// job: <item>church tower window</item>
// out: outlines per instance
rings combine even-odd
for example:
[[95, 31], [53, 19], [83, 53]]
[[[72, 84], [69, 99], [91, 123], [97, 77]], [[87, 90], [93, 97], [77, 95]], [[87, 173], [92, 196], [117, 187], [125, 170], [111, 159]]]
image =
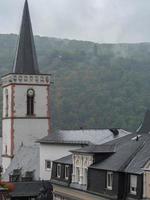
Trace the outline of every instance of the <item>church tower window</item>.
[[33, 89], [29, 89], [27, 92], [27, 115], [30, 116], [34, 115], [34, 101], [35, 93]]
[[5, 145], [5, 153], [7, 156], [7, 145]]
[[8, 98], [8, 89], [5, 90], [5, 96], [6, 100], [5, 104], [6, 102], [5, 112], [5, 116], [8, 117], [8, 105], [9, 107]]

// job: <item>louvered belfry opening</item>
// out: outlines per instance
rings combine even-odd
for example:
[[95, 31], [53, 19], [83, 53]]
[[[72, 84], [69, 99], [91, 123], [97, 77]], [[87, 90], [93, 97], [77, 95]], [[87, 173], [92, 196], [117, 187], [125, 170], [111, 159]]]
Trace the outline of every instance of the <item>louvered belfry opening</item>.
[[27, 116], [33, 116], [34, 114], [34, 96], [31, 96], [27, 95]]

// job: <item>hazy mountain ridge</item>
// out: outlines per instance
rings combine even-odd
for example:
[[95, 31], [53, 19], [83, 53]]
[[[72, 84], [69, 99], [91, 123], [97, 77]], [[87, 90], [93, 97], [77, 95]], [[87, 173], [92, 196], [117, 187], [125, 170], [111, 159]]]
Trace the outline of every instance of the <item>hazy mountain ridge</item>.
[[[42, 73], [52, 73], [55, 81], [52, 87], [52, 109], [53, 127], [68, 129], [77, 129], [82, 126], [84, 128], [92, 128], [119, 127], [131, 130], [133, 130], [140, 124], [145, 110], [150, 104], [150, 43], [128, 44], [97, 44], [90, 42], [42, 37], [36, 36], [35, 38], [39, 63], [40, 67]], [[4, 35], [0, 35], [0, 74], [2, 75], [11, 71], [13, 64], [17, 41], [17, 36], [12, 34], [8, 35], [2, 34]]]

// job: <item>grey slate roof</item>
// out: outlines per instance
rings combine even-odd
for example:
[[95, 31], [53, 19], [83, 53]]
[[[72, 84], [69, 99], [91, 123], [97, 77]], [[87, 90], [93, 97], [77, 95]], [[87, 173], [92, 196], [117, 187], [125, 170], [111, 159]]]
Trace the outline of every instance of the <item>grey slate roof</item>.
[[20, 147], [20, 148], [15, 155], [11, 162], [11, 163], [7, 169], [3, 176], [3, 180], [8, 181], [9, 179], [9, 175], [13, 173], [13, 170], [17, 169], [21, 169], [22, 175], [25, 175], [25, 172], [30, 171], [34, 171], [34, 175], [37, 181], [39, 178], [39, 165], [40, 161], [39, 154], [39, 144], [31, 146], [26, 146]]
[[150, 136], [148, 133], [148, 137], [145, 136], [144, 146], [143, 147], [136, 155], [132, 160], [127, 167], [126, 166], [125, 172], [132, 173], [139, 173], [139, 174], [143, 172], [143, 168], [150, 159]]
[[46, 181], [42, 182], [43, 181], [36, 181], [34, 182], [17, 182], [13, 183], [15, 186], [15, 190], [11, 193], [10, 194], [11, 197], [32, 197], [30, 196], [34, 197], [38, 195], [40, 192], [42, 188], [43, 190], [43, 185], [48, 187], [51, 188], [51, 186], [50, 182]]
[[67, 155], [69, 156], [66, 156], [54, 161], [54, 162], [64, 164], [70, 164], [71, 166], [72, 162], [72, 155]]
[[116, 151], [116, 146], [114, 145], [107, 145], [103, 144], [105, 145], [90, 145], [83, 148], [81, 148], [76, 150], [72, 150], [71, 152], [76, 153], [90, 153], [94, 154], [99, 153], [115, 153]]
[[32, 28], [29, 11], [28, 4], [27, 0], [25, 2], [23, 14], [21, 27], [19, 39], [18, 44], [15, 61], [14, 64], [13, 69], [13, 73], [20, 74], [39, 74], [39, 69], [38, 65], [37, 58], [34, 41], [33, 35]]
[[130, 135], [117, 139], [117, 140], [106, 143], [107, 144], [115, 144], [116, 146], [116, 152], [106, 159], [98, 163], [92, 165], [90, 168], [106, 170], [115, 171], [123, 171], [128, 173], [139, 174], [143, 172], [143, 170], [142, 169], [150, 158], [150, 134], [142, 134], [137, 141], [136, 138], [137, 134], [130, 134]]
[[97, 145], [98, 144], [102, 144], [117, 138], [130, 134], [130, 133], [124, 130], [120, 129], [118, 129], [119, 133], [118, 135], [113, 134], [113, 132], [108, 129], [100, 129], [98, 130], [61, 130], [55, 133], [53, 133], [39, 140], [38, 142], [46, 144], [80, 144], [78, 145], [85, 144], [93, 144]]
[[138, 129], [137, 132], [138, 134], [145, 133], [149, 133], [150, 131], [150, 110], [147, 110], [145, 114], [144, 120], [141, 125]]

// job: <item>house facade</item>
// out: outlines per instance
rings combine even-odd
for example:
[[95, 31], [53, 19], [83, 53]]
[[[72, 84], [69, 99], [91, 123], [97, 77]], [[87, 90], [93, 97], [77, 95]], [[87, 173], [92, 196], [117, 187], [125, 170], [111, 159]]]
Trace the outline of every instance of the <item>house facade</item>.
[[[102, 144], [109, 141], [114, 140], [118, 138], [123, 137], [129, 134], [131, 134], [130, 133], [121, 129], [111, 130], [107, 129], [103, 129], [101, 130], [68, 130], [58, 131], [47, 136], [43, 138], [38, 141], [40, 144], [40, 179], [49, 180], [51, 177], [53, 162], [54, 161], [63, 157], [66, 156], [70, 155], [72, 153], [69, 151], [73, 150], [78, 149], [82, 147], [88, 146], [91, 144]], [[117, 134], [113, 132], [115, 132], [116, 130]]]
[[[54, 199], [64, 200], [85, 199], [102, 199], [113, 199], [120, 200], [125, 199], [129, 200], [134, 199], [150, 199], [150, 144], [150, 136], [149, 132], [150, 128], [149, 123], [146, 123], [146, 121], [150, 121], [150, 112], [147, 112], [145, 118], [145, 119], [141, 127], [137, 132], [105, 143], [100, 145], [91, 145], [81, 148], [82, 149], [71, 150], [72, 155], [67, 156], [57, 160], [53, 162], [52, 174], [52, 178], [51, 180], [53, 184], [54, 194]], [[148, 133], [145, 132], [146, 128], [146, 125], [148, 129]]]

